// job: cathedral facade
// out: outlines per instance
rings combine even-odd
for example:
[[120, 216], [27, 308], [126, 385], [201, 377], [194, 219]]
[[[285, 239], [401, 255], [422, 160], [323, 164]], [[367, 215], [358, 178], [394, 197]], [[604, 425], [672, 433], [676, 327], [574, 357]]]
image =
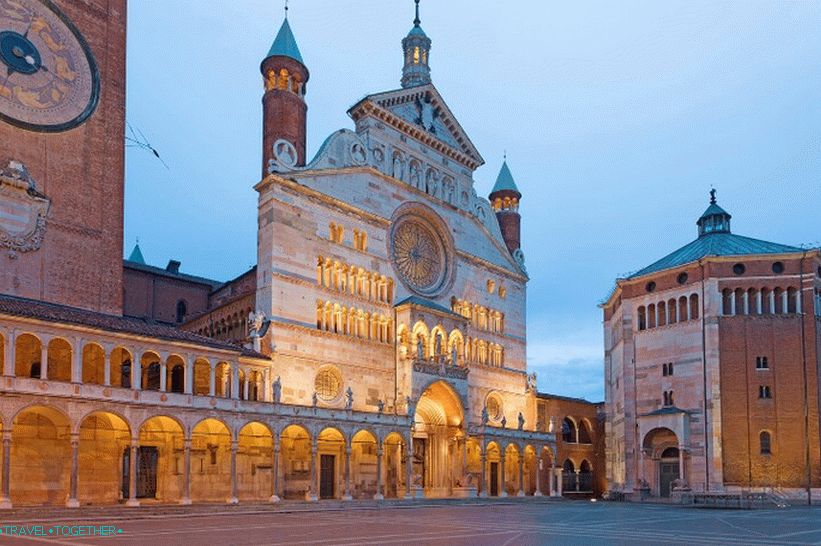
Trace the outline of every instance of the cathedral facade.
[[[258, 191], [258, 265], [228, 284], [182, 274], [173, 259], [164, 270], [146, 265], [138, 247], [124, 264], [121, 258], [124, 132], [125, 1], [0, 0], [0, 41], [15, 54], [1, 57], [11, 75], [0, 93], [0, 131], [4, 161], [0, 175], [0, 243], [4, 250], [0, 294], [0, 424], [2, 435], [0, 506], [160, 502], [243, 501], [494, 496], [559, 494], [563, 484], [554, 428], [566, 416], [539, 411], [535, 378], [526, 372], [526, 271], [520, 241], [519, 189], [505, 163], [488, 200], [475, 193], [473, 173], [484, 161], [432, 83], [429, 66], [431, 43], [417, 19], [405, 40], [401, 89], [366, 96], [349, 110], [355, 128], [332, 133], [311, 160], [306, 156], [307, 86], [310, 75], [286, 18], [261, 66], [263, 86], [263, 162]], [[55, 43], [65, 44], [66, 82], [53, 89], [41, 63]], [[47, 116], [31, 112], [32, 96], [57, 101], [73, 85], [78, 86]], [[89, 161], [68, 161], [81, 141]], [[81, 180], [92, 180], [79, 192], [69, 190]]]

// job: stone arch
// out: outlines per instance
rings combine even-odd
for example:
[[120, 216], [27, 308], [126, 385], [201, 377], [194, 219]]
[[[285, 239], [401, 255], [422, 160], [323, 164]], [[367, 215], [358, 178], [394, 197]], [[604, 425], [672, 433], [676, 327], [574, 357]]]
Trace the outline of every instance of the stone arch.
[[571, 458], [566, 458], [562, 465], [562, 492], [572, 492], [578, 490], [578, 476], [576, 472], [577, 465], [575, 463]]
[[210, 377], [211, 363], [205, 358], [200, 357], [195, 359], [192, 367], [193, 373], [193, 377], [192, 386], [194, 395], [206, 396], [210, 395]]
[[562, 434], [562, 441], [565, 443], [577, 443], [578, 439], [578, 427], [576, 421], [571, 416], [567, 416], [563, 419], [561, 432]]
[[516, 442], [509, 442], [505, 448], [504, 453], [504, 479], [503, 490], [510, 496], [516, 496], [518, 492], [519, 488], [518, 480], [519, 476], [519, 462], [522, 455], [521, 447]]
[[223, 398], [231, 398], [233, 393], [233, 379], [234, 367], [230, 362], [222, 361], [215, 366], [215, 396]]
[[120, 414], [105, 410], [94, 410], [85, 415], [79, 422], [78, 483], [78, 499], [80, 503], [111, 504], [118, 502], [123, 494], [124, 463], [126, 450], [130, 449], [132, 430], [128, 421]]
[[665, 427], [657, 427], [647, 432], [642, 440], [643, 452], [649, 457], [644, 457], [641, 462], [641, 473], [648, 481], [651, 489], [655, 495], [666, 497], [670, 495], [674, 482], [679, 479], [682, 465], [681, 456], [679, 450], [680, 440], [674, 431]]
[[[321, 499], [329, 499], [340, 498], [344, 489], [343, 480], [346, 451], [346, 438], [342, 431], [334, 427], [325, 427], [317, 435], [317, 461], [321, 464], [314, 470], [319, 474], [317, 482], [318, 486], [317, 496]], [[324, 465], [328, 465], [324, 472], [322, 471]]]
[[373, 431], [366, 428], [362, 428], [352, 435], [351, 442], [352, 461], [351, 466], [351, 496], [355, 499], [373, 498], [377, 490], [377, 465], [378, 437]]
[[10, 497], [14, 505], [38, 504], [57, 505], [64, 503], [68, 497], [71, 466], [71, 422], [64, 412], [50, 406], [34, 404], [20, 409], [12, 420], [10, 464]]
[[133, 355], [129, 350], [121, 346], [116, 346], [111, 352], [109, 359], [111, 385], [115, 387], [132, 388], [132, 369]]
[[186, 363], [184, 358], [177, 354], [173, 354], [168, 357], [166, 367], [166, 372], [167, 376], [166, 381], [166, 392], [183, 393], [185, 389]]
[[[431, 355], [429, 343], [431, 338], [429, 329], [425, 323], [420, 320], [415, 323], [411, 330], [411, 349], [413, 352], [413, 356], [416, 360], [417, 358], [426, 359]], [[421, 354], [419, 354], [419, 348], [422, 347]]]
[[280, 432], [282, 485], [283, 497], [287, 499], [294, 499], [305, 500], [310, 492], [311, 481], [310, 470], [311, 466], [312, 436], [310, 431], [302, 424], [290, 423]]
[[85, 344], [82, 349], [82, 371], [81, 378], [83, 384], [92, 384], [103, 385], [105, 372], [106, 360], [106, 352], [100, 344], [91, 342]]
[[[133, 495], [137, 498], [155, 499], [166, 502], [181, 499], [183, 495], [184, 463], [183, 456], [184, 448], [185, 426], [175, 417], [162, 414], [148, 417], [142, 422], [137, 430], [138, 437], [136, 491]], [[196, 453], [192, 448], [192, 479], [195, 473], [195, 461]]]
[[201, 420], [191, 428], [192, 467], [190, 487], [192, 500], [208, 501], [221, 501], [230, 500], [232, 496], [231, 483], [232, 432], [227, 423], [212, 417]]
[[160, 363], [161, 359], [160, 355], [154, 351], [144, 351], [140, 358], [141, 382], [141, 390], [160, 390], [162, 368]]
[[384, 454], [384, 496], [387, 498], [401, 498], [406, 490], [406, 473], [403, 472], [404, 466], [406, 445], [404, 436], [399, 431], [391, 431], [385, 437], [382, 443]]
[[41, 340], [36, 334], [26, 332], [16, 336], [14, 341], [15, 347], [14, 355], [15, 359], [15, 375], [18, 377], [27, 377], [40, 378], [41, 374], [43, 349]]
[[432, 328], [430, 334], [429, 344], [427, 348], [428, 354], [435, 358], [437, 358], [444, 355], [448, 347], [448, 337], [447, 333], [441, 324], [438, 324]]
[[578, 421], [578, 443], [585, 444], [592, 444], [592, 427], [588, 419], [584, 418], [580, 418]]
[[536, 448], [532, 445], [529, 444], [525, 445], [523, 450], [524, 456], [524, 483], [521, 488], [525, 495], [534, 495], [536, 490], [537, 468], [539, 462]]
[[450, 495], [452, 472], [448, 454], [451, 438], [461, 434], [464, 421], [464, 411], [465, 405], [462, 398], [452, 385], [443, 380], [433, 380], [425, 386], [417, 402], [414, 414], [413, 459], [413, 474], [421, 479], [426, 496], [441, 497]]
[[47, 358], [48, 362], [48, 380], [70, 382], [72, 379], [72, 358], [74, 349], [69, 341], [61, 337], [54, 337], [48, 343], [47, 350], [48, 354]]
[[269, 498], [273, 492], [273, 476], [274, 468], [272, 463], [273, 459], [274, 439], [273, 432], [267, 424], [257, 421], [251, 421], [244, 424], [237, 433], [238, 442], [237, 449], [237, 483], [238, 499], [243, 500], [261, 500]]

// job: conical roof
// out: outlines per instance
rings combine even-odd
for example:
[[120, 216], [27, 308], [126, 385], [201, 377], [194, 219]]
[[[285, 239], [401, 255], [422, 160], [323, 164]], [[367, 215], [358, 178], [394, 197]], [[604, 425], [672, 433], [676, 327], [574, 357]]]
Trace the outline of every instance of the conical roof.
[[498, 192], [505, 191], [510, 191], [521, 195], [518, 189], [511, 172], [505, 160], [502, 166], [494, 186], [492, 190], [491, 195]]
[[146, 263], [140, 248], [139, 243], [137, 243], [129, 256], [128, 261], [129, 261], [145, 265]]
[[288, 20], [286, 17], [270, 49], [266, 58], [274, 56], [282, 56], [291, 58], [299, 62], [304, 65], [304, 63], [293, 33]]

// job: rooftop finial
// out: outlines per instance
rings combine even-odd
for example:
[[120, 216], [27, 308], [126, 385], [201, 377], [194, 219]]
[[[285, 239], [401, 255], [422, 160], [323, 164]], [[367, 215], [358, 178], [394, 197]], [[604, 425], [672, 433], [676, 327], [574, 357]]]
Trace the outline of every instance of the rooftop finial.
[[285, 4], [284, 8], [285, 12], [285, 17], [287, 20], [288, 16], [288, 12], [289, 8], [288, 4], [288, 0], [285, 0]]
[[716, 196], [716, 191], [713, 187], [710, 192], [710, 204], [716, 204], [717, 201]]
[[414, 25], [418, 27], [421, 23], [419, 11], [419, 8], [420, 0], [415, 0], [415, 16]]

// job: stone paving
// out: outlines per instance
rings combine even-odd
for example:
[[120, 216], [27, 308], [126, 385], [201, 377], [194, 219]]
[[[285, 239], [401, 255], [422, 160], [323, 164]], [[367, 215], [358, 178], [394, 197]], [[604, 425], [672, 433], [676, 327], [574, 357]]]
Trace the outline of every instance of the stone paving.
[[[128, 512], [119, 510], [108, 516], [78, 515], [72, 518], [68, 512], [38, 518], [33, 513], [26, 522], [17, 514], [0, 515], [0, 544], [13, 546], [37, 544], [156, 546], [191, 544], [202, 546], [301, 544], [352, 546], [365, 544], [428, 545], [642, 544], [743, 545], [783, 544], [790, 545], [821, 544], [821, 509], [806, 506], [752, 511], [695, 509], [675, 506], [577, 502], [530, 502], [417, 505], [349, 505], [344, 511], [326, 506], [311, 510], [303, 506], [237, 511], [212, 507], [210, 512], [198, 510], [162, 514], [155, 511]], [[64, 533], [83, 525], [111, 525], [115, 536], [45, 536], [9, 537], [6, 525], [42, 524], [45, 535], [51, 528]]]

